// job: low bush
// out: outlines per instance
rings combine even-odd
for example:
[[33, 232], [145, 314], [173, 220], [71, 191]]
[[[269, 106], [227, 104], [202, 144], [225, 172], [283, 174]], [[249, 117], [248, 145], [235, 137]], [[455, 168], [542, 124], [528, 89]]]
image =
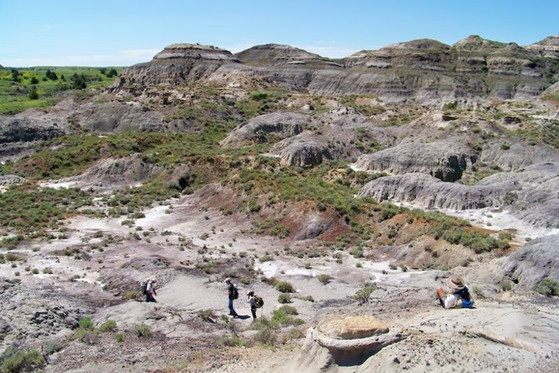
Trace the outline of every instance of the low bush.
[[79, 326], [81, 329], [88, 330], [94, 330], [94, 325], [92, 320], [91, 317], [86, 317], [84, 318], [79, 320]]
[[540, 281], [536, 287], [536, 291], [541, 294], [545, 295], [549, 297], [554, 296], [559, 296], [559, 282], [549, 277], [546, 277]]
[[117, 330], [117, 326], [116, 321], [112, 320], [108, 320], [106, 321], [98, 327], [99, 332], [113, 332]]
[[42, 347], [43, 354], [47, 356], [50, 355], [51, 355], [61, 350], [63, 348], [62, 347], [59, 343], [52, 341], [48, 341], [50, 342], [45, 342]]
[[294, 293], [295, 291], [295, 290], [292, 284], [288, 282], [284, 281], [282, 281], [276, 284], [276, 289], [281, 292], [284, 293]]
[[151, 329], [148, 325], [142, 324], [137, 324], [134, 328], [134, 334], [139, 337], [152, 337], [153, 335], [153, 333]]
[[504, 291], [511, 291], [512, 289], [512, 282], [508, 280], [503, 280], [500, 284], [501, 289]]
[[332, 277], [330, 275], [326, 274], [322, 274], [318, 276], [318, 280], [324, 285], [326, 285], [331, 282]]
[[283, 294], [279, 294], [278, 298], [278, 302], [281, 304], [291, 303], [292, 299], [290, 294], [282, 293]]
[[201, 311], [198, 313], [198, 317], [207, 322], [211, 322], [211, 320], [215, 317], [214, 314], [213, 309], [208, 309]]
[[367, 303], [372, 292], [376, 291], [376, 286], [372, 284], [367, 284], [361, 289], [360, 289], [355, 293], [353, 297], [355, 301], [356, 301], [361, 305]]
[[0, 356], [0, 372], [5, 373], [34, 372], [46, 365], [45, 359], [39, 351], [35, 350], [27, 350], [12, 346], [9, 346]]

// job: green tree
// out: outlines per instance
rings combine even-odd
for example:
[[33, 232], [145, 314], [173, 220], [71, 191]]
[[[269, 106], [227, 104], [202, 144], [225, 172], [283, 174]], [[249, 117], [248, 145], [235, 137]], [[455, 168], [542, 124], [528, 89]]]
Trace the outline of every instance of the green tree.
[[17, 82], [21, 81], [20, 80], [20, 74], [18, 70], [16, 69], [11, 69], [12, 77], [12, 81]]
[[112, 68], [114, 69], [110, 69], [108, 73], [105, 75], [110, 78], [113, 77], [117, 76], [118, 74], [116, 70], [116, 69]]
[[39, 98], [38, 91], [37, 93], [37, 88], [34, 84], [31, 88], [31, 90], [28, 96], [30, 100], [35, 100]]
[[35, 85], [39, 83], [39, 80], [34, 76], [33, 76], [30, 81], [31, 84]]

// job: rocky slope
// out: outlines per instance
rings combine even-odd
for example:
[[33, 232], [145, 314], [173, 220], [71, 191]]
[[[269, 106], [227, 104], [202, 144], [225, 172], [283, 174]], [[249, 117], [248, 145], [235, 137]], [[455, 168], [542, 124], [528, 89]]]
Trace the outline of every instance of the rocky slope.
[[546, 90], [557, 77], [556, 49], [557, 37], [551, 37], [527, 47], [522, 47], [514, 43], [505, 44], [484, 39], [478, 36], [471, 36], [451, 46], [429, 39], [422, 39], [391, 45], [376, 51], [362, 51], [339, 61], [332, 61], [296, 48], [273, 44], [260, 45], [239, 53], [235, 57], [226, 51], [215, 48], [180, 44], [167, 47], [149, 63], [134, 66], [125, 71], [119, 84], [182, 84], [186, 82], [207, 82], [224, 87], [231, 86], [242, 86], [247, 89], [261, 85], [276, 86], [323, 95], [375, 94], [385, 102], [413, 102], [432, 105], [466, 99], [529, 99], [537, 96]]
[[[470, 37], [450, 46], [424, 38], [332, 61], [290, 46], [266, 44], [236, 54], [214, 47], [189, 44], [170, 45], [148, 62], [128, 68], [109, 91], [93, 97], [70, 98], [49, 109], [34, 109], [12, 116], [0, 116], [0, 161], [10, 175], [0, 175], [1, 210], [19, 210], [13, 196], [28, 189], [35, 213], [20, 232], [14, 227], [27, 217], [23, 212], [1, 226], [0, 273], [0, 365], [16, 347], [41, 351], [47, 372], [298, 372], [433, 371], [556, 372], [559, 348], [557, 298], [534, 291], [544, 280], [559, 281], [557, 257], [559, 166], [557, 101], [549, 96], [557, 93], [557, 36], [525, 47]], [[464, 277], [475, 296], [477, 309], [448, 311], [440, 308], [433, 293], [452, 274]], [[231, 276], [243, 294], [236, 304], [240, 319], [228, 318], [223, 279]], [[263, 296], [266, 304], [253, 324], [243, 295], [250, 289]], [[144, 303], [138, 293], [140, 281], [157, 277], [158, 304]], [[88, 195], [87, 203], [76, 208], [66, 197], [78, 189]], [[474, 233], [493, 246], [467, 246]], [[56, 219], [50, 227], [39, 226], [53, 210]], [[280, 282], [292, 283], [293, 293], [280, 291]], [[56, 181], [36, 176], [42, 169]], [[459, 222], [435, 211], [460, 216]], [[65, 135], [75, 135], [58, 142], [47, 142]], [[93, 326], [82, 326], [88, 316]]]

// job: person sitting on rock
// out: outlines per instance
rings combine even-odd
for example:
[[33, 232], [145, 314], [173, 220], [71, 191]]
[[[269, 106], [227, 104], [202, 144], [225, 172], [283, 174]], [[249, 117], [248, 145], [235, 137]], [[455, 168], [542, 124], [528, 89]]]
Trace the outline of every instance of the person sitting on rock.
[[452, 276], [447, 279], [446, 283], [451, 289], [450, 293], [446, 293], [441, 287], [438, 287], [436, 291], [439, 300], [442, 307], [446, 309], [455, 308], [472, 308], [474, 303], [473, 299], [469, 291], [462, 278], [458, 276]]
[[156, 281], [156, 279], [149, 279], [148, 282], [146, 289], [146, 297], [145, 301], [148, 302], [156, 302], [156, 300], [154, 296], [157, 295], [155, 287]]

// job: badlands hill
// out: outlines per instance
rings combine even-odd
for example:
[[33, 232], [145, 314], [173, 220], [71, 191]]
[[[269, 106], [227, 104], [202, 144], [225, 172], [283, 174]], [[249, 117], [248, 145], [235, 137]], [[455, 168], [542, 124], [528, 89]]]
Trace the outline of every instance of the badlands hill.
[[[80, 90], [52, 107], [0, 116], [0, 234], [0, 337], [3, 347], [0, 362], [3, 371], [128, 372], [366, 372], [484, 371], [553, 372], [558, 365], [558, 315], [559, 143], [559, 37], [550, 37], [526, 47], [471, 36], [451, 46], [429, 39], [412, 40], [334, 60], [285, 45], [265, 44], [235, 54], [213, 46], [174, 44], [165, 48], [150, 61], [127, 68], [107, 91]], [[433, 293], [450, 275], [464, 276], [476, 299], [476, 309], [443, 310]], [[230, 276], [242, 291], [235, 304], [241, 319], [228, 317], [223, 280]], [[157, 277], [158, 304], [141, 303], [140, 282]], [[244, 295], [251, 288], [266, 299], [253, 324]]]

